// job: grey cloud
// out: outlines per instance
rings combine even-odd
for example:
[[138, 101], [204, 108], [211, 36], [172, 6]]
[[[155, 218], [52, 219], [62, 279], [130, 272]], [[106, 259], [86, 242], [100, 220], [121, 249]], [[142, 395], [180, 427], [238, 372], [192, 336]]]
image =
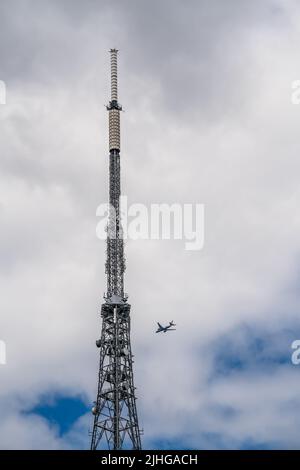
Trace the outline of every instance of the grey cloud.
[[[1, 323], [0, 338], [7, 341], [8, 365], [1, 369], [1, 406], [6, 409], [9, 396], [14, 409], [0, 425], [0, 446], [8, 447], [10, 436], [20, 430], [15, 444], [27, 448], [44, 445], [44, 438], [38, 442], [30, 420], [20, 415], [25, 403], [34, 402], [40, 394], [56, 388], [84, 394], [93, 400], [96, 388], [97, 351], [93, 343], [100, 333], [98, 310], [105, 287], [104, 264], [105, 244], [95, 239], [96, 206], [107, 198], [107, 118], [104, 106], [109, 95], [109, 47], [120, 47], [120, 99], [126, 111], [122, 116], [122, 186], [132, 202], [200, 202], [206, 204], [206, 239], [203, 252], [185, 252], [183, 242], [128, 241], [126, 245], [127, 264], [126, 285], [132, 305], [133, 342], [141, 424], [145, 429], [145, 443], [153, 443], [157, 435], [178, 439], [189, 425], [191, 445], [237, 446], [259, 433], [259, 440], [279, 443], [286, 447], [299, 445], [299, 438], [288, 432], [293, 413], [282, 411], [281, 404], [293, 400], [298, 378], [290, 371], [278, 371], [272, 378], [245, 374], [210, 389], [208, 379], [214, 372], [215, 345], [243, 322], [252, 325], [261, 322], [263, 331], [270, 331], [276, 323], [278, 335], [287, 326], [295, 329], [299, 300], [295, 287], [299, 255], [299, 128], [299, 108], [290, 104], [290, 84], [299, 70], [297, 66], [299, 46], [298, 9], [295, 2], [268, 1], [262, 2], [219, 1], [185, 2], [83, 2], [79, 1], [1, 2], [3, 25], [0, 33], [1, 77], [7, 84], [7, 105], [0, 107]], [[34, 425], [49, 438], [49, 447], [82, 446], [87, 435], [80, 437], [89, 424], [86, 416], [63, 442], [40, 421]], [[172, 319], [179, 323], [175, 336], [162, 339], [152, 334], [155, 321]], [[226, 428], [221, 411], [235, 406], [240, 409]], [[270, 396], [266, 411], [254, 394], [256, 389], [259, 397]], [[256, 406], [261, 413], [256, 423], [252, 415]], [[19, 398], [19, 388], [27, 391]], [[290, 384], [287, 391], [282, 382]]]

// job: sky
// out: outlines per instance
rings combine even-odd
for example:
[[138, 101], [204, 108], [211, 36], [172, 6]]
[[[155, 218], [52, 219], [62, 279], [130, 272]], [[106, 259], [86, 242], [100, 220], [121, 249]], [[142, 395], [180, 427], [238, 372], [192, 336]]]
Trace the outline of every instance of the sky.
[[[300, 234], [299, 137], [300, 106], [291, 103], [292, 83], [300, 78], [300, 4], [295, 0], [188, 0], [138, 0], [71, 0], [2, 0], [0, 6], [0, 79], [6, 84], [6, 104], [0, 104], [0, 340], [6, 343], [7, 365], [0, 365], [0, 449], [88, 449], [92, 424], [91, 406], [96, 397], [98, 356], [95, 340], [100, 336], [100, 309], [105, 286], [105, 242], [96, 238], [96, 208], [108, 198], [108, 121], [105, 106], [109, 99], [109, 48], [119, 48], [119, 96], [125, 112], [121, 114], [121, 148], [122, 190], [130, 203], [195, 203], [205, 204], [205, 242], [202, 251], [187, 251], [183, 240], [126, 240], [126, 288], [132, 308], [132, 341], [138, 412], [144, 448], [189, 449], [299, 449], [300, 388], [300, 367], [291, 363], [291, 343], [300, 338]], [[172, 319], [178, 324], [176, 332], [154, 335], [157, 320], [165, 324]]]

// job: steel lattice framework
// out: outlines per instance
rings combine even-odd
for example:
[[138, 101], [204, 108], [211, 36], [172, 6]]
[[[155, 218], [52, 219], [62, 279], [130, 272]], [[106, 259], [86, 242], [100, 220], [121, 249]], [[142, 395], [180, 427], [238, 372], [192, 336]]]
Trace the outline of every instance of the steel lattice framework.
[[117, 71], [117, 49], [111, 49], [111, 100], [107, 108], [109, 116], [109, 214], [107, 236], [107, 259], [106, 263], [107, 285], [107, 293], [101, 309], [102, 325], [101, 338], [95, 342], [100, 349], [100, 357], [97, 398], [93, 407], [94, 421], [91, 444], [91, 450], [108, 447], [108, 449], [141, 449], [140, 431], [138, 421], [133, 373], [133, 358], [130, 339], [130, 306], [127, 302], [127, 297], [124, 293], [124, 278], [125, 264], [123, 238], [120, 214], [120, 114], [122, 107], [118, 102]]

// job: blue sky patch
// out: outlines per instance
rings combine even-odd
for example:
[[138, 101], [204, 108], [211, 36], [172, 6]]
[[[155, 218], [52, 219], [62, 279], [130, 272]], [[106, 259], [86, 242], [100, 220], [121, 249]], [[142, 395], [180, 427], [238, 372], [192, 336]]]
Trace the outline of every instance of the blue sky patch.
[[219, 339], [211, 348], [214, 353], [214, 363], [212, 380], [221, 376], [226, 376], [247, 371], [252, 371], [256, 373], [272, 373], [276, 368], [284, 366], [288, 367], [292, 366], [291, 359], [292, 350], [291, 345], [293, 341], [297, 336], [294, 331], [287, 328], [280, 331], [270, 332], [259, 330], [243, 325], [223, 337], [221, 342]]
[[26, 414], [33, 414], [41, 416], [49, 421], [49, 424], [58, 428], [60, 437], [67, 432], [68, 432], [75, 422], [83, 415], [89, 411], [89, 409], [84, 401], [79, 397], [75, 397], [56, 395], [44, 396], [36, 406], [31, 409], [26, 411]]

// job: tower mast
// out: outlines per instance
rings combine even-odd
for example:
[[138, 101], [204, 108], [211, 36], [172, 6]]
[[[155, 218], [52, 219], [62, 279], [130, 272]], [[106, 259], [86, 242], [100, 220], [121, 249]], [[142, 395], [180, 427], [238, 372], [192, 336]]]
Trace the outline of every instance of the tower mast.
[[97, 398], [92, 409], [94, 421], [91, 444], [91, 450], [108, 447], [108, 449], [141, 449], [140, 431], [138, 421], [133, 373], [133, 356], [131, 351], [130, 330], [130, 306], [127, 301], [128, 297], [124, 293], [124, 276], [125, 266], [123, 238], [120, 215], [120, 114], [122, 108], [118, 101], [117, 58], [118, 49], [111, 49], [111, 99], [107, 107], [109, 115], [109, 211], [107, 241], [107, 258], [106, 262], [107, 290], [101, 309], [102, 325], [101, 338], [95, 342], [100, 351]]

